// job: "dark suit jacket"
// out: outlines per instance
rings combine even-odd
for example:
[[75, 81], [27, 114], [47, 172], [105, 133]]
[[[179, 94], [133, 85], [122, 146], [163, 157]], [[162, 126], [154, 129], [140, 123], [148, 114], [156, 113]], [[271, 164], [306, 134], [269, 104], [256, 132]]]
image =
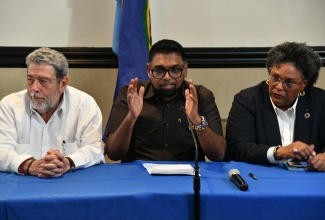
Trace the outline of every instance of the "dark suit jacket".
[[[231, 110], [227, 121], [226, 134], [227, 147], [230, 159], [232, 160], [258, 164], [269, 164], [267, 157], [267, 150], [273, 146], [281, 145], [281, 139], [280, 132], [276, 115], [269, 97], [268, 87], [264, 81], [253, 87], [245, 89], [235, 95]], [[316, 153], [325, 152], [325, 90], [314, 87], [303, 96], [300, 96], [296, 107], [296, 116], [294, 128], [294, 141], [301, 141], [307, 144], [314, 144]]]

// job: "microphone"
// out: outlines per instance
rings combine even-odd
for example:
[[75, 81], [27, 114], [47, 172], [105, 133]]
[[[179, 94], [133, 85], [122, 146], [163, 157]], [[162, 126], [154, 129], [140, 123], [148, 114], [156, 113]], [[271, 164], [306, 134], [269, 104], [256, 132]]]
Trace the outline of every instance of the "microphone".
[[184, 113], [186, 117], [192, 137], [194, 142], [195, 148], [195, 157], [194, 176], [193, 186], [194, 188], [194, 214], [195, 220], [199, 220], [200, 218], [200, 177], [199, 173], [198, 156], [198, 148], [197, 143], [193, 130], [192, 126], [187, 113], [184, 107], [182, 106], [180, 106], [180, 111]]
[[248, 189], [248, 185], [245, 181], [241, 176], [239, 170], [235, 169], [231, 169], [228, 174], [229, 179], [233, 182], [235, 183], [235, 184], [240, 190], [245, 191]]

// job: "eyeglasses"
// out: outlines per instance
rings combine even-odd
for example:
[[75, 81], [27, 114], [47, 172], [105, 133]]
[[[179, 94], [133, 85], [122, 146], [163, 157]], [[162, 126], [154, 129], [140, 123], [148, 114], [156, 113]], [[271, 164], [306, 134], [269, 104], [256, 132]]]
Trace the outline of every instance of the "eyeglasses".
[[167, 72], [172, 79], [176, 79], [181, 77], [184, 69], [185, 64], [181, 67], [183, 68], [172, 67], [174, 68], [168, 69], [158, 68], [150, 69], [154, 78], [159, 79], [161, 79], [165, 77], [166, 73]]
[[274, 75], [270, 75], [269, 82], [273, 85], [277, 86], [281, 81], [284, 88], [285, 87], [289, 89], [290, 89], [302, 83], [303, 81], [303, 80], [299, 83], [297, 83], [291, 80], [284, 80], [279, 77]]

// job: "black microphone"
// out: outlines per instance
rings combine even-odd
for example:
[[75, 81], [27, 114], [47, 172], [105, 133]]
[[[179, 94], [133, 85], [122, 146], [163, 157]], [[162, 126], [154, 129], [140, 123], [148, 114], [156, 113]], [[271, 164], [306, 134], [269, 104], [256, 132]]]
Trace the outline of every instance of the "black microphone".
[[235, 183], [235, 184], [240, 190], [245, 191], [248, 189], [248, 185], [241, 176], [240, 173], [237, 169], [231, 169], [228, 174], [228, 176], [231, 181]]
[[200, 218], [200, 177], [199, 173], [198, 156], [198, 148], [197, 143], [193, 130], [192, 125], [190, 121], [187, 113], [184, 107], [182, 106], [180, 106], [180, 111], [184, 113], [186, 117], [192, 137], [194, 142], [195, 148], [195, 157], [194, 176], [193, 186], [194, 188], [194, 214], [195, 220], [199, 220]]

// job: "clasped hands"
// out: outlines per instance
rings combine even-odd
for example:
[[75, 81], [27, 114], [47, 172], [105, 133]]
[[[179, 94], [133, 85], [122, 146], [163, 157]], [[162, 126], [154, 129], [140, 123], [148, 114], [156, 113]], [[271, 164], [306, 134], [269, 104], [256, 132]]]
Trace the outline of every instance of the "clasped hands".
[[[40, 159], [34, 161], [31, 165], [29, 169], [29, 174], [32, 175], [37, 176], [41, 178], [58, 177], [70, 170], [70, 163], [69, 161], [59, 150], [55, 149], [50, 149], [44, 157]], [[27, 166], [29, 163], [31, 162], [27, 162]]]
[[306, 160], [307, 162], [307, 167], [309, 170], [313, 170], [323, 172], [325, 172], [325, 154], [321, 153], [317, 154], [314, 150], [314, 144], [308, 145], [300, 141], [296, 141], [289, 145], [282, 147], [278, 149], [278, 155], [280, 158], [287, 159], [293, 158], [299, 160]]

